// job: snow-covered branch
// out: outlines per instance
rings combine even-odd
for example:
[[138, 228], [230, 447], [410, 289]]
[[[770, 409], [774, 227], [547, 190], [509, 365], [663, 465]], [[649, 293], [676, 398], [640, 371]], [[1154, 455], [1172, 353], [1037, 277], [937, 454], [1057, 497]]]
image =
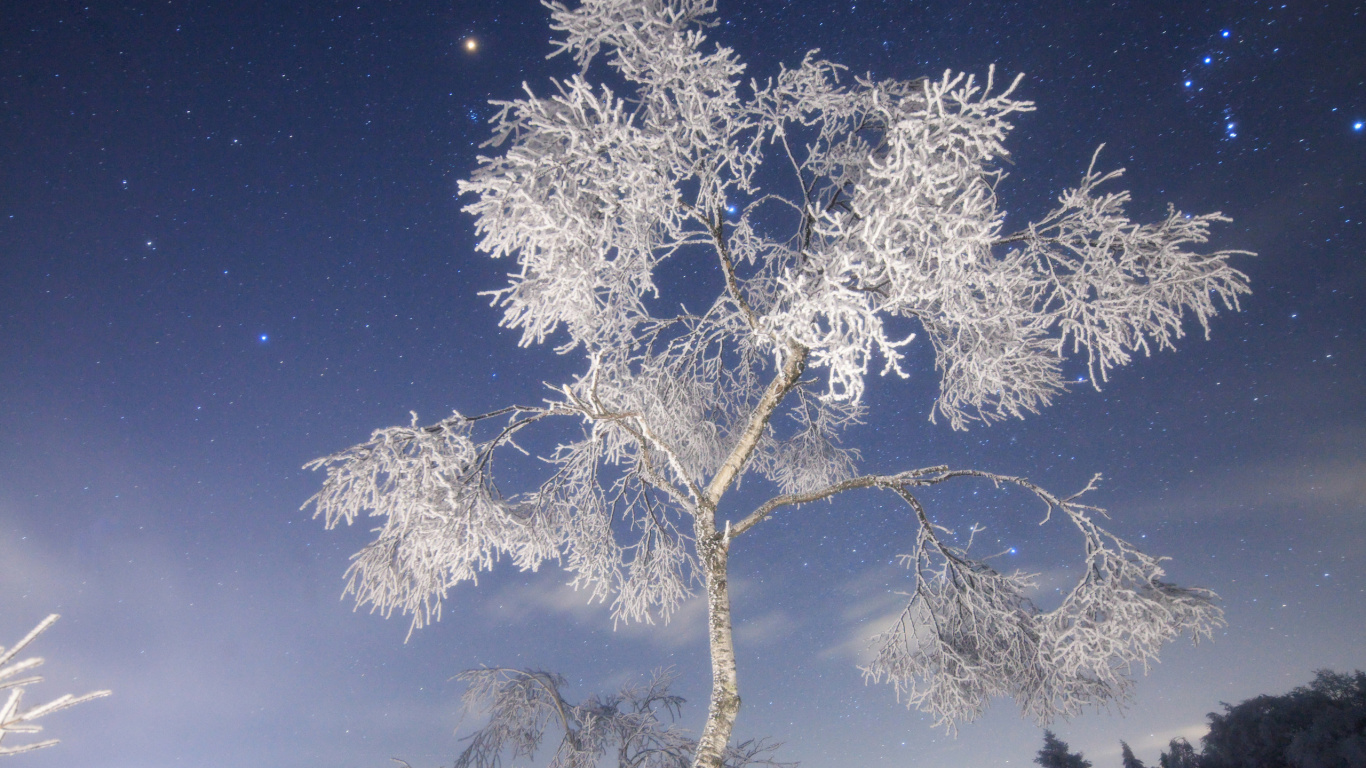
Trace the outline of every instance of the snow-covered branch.
[[[553, 768], [597, 768], [605, 758], [615, 757], [617, 768], [687, 768], [692, 762], [697, 742], [675, 723], [686, 700], [669, 691], [676, 676], [672, 669], [655, 670], [648, 680], [628, 684], [611, 696], [593, 695], [579, 704], [567, 701], [562, 693], [568, 681], [559, 675], [543, 671], [502, 668], [483, 668], [465, 671], [456, 677], [468, 686], [463, 698], [466, 714], [486, 714], [486, 724], [463, 739], [470, 742], [457, 759], [453, 768], [499, 768], [505, 755], [514, 761], [534, 759], [549, 733], [561, 735], [549, 764]], [[790, 768], [795, 765], [776, 761], [772, 754], [782, 745], [758, 739], [731, 746], [722, 765], [728, 768], [755, 766]]]
[[1229, 257], [1253, 255], [1244, 251], [1219, 251], [1205, 255], [1185, 250], [1187, 246], [1208, 243], [1210, 224], [1230, 221], [1220, 213], [1189, 215], [1169, 206], [1166, 218], [1153, 224], [1134, 224], [1123, 212], [1130, 195], [1125, 191], [1098, 193], [1099, 185], [1122, 176], [1123, 169], [1104, 174], [1094, 170], [1098, 148], [1080, 185], [1059, 197], [1060, 207], [1024, 231], [1003, 239], [1000, 244], [1023, 244], [1023, 254], [1045, 278], [1039, 289], [1042, 310], [1059, 329], [1059, 354], [1070, 344], [1074, 351], [1086, 350], [1092, 382], [1106, 381], [1110, 370], [1128, 363], [1131, 352], [1173, 348], [1173, 342], [1184, 335], [1182, 324], [1188, 311], [1209, 337], [1209, 319], [1217, 312], [1216, 299], [1227, 309], [1237, 309], [1240, 295], [1249, 292], [1246, 275], [1228, 265]]
[[[31, 631], [8, 649], [0, 646], [0, 691], [9, 690], [0, 711], [0, 742], [9, 734], [36, 734], [43, 730], [35, 721], [44, 716], [88, 701], [110, 695], [108, 689], [79, 696], [65, 694], [44, 704], [25, 709], [21, 705], [26, 686], [42, 682], [42, 677], [34, 675], [19, 677], [43, 664], [43, 658], [35, 657], [14, 661], [18, 654], [59, 619], [59, 614], [50, 614]], [[19, 754], [59, 744], [56, 738], [14, 746], [6, 746], [0, 743], [0, 756]]]
[[[1043, 725], [1058, 717], [1072, 717], [1088, 706], [1103, 707], [1127, 702], [1134, 671], [1146, 672], [1162, 646], [1184, 633], [1197, 642], [1224, 624], [1216, 595], [1208, 590], [1183, 588], [1163, 581], [1162, 559], [1149, 556], [1095, 524], [1093, 517], [1104, 510], [1076, 502], [1078, 497], [1093, 488], [1098, 477], [1079, 493], [1062, 499], [1023, 479], [976, 472], [930, 471], [925, 477], [892, 487], [914, 511], [919, 527], [914, 551], [899, 557], [913, 571], [914, 585], [909, 601], [892, 627], [872, 640], [877, 654], [864, 670], [865, 680], [891, 682], [901, 700], [932, 715], [947, 729], [980, 716], [993, 697], [1012, 696], [1026, 716]], [[1043, 612], [1026, 596], [1037, 584], [1035, 573], [1002, 573], [964, 548], [945, 543], [910, 488], [966, 475], [1024, 487], [1047, 504], [1049, 516], [1060, 511], [1083, 533], [1085, 556], [1080, 579], [1057, 609]]]
[[[1198, 641], [1224, 622], [1212, 591], [1181, 588], [1162, 581], [1161, 558], [1152, 558], [1095, 524], [1094, 517], [1104, 511], [1077, 501], [1096, 486], [1098, 475], [1079, 492], [1062, 498], [1021, 477], [936, 466], [894, 474], [854, 477], [813, 491], [775, 496], [729, 529], [732, 539], [750, 530], [780, 508], [825, 500], [847, 491], [870, 488], [894, 491], [913, 509], [918, 534], [914, 552], [900, 557], [914, 571], [915, 585], [908, 604], [892, 628], [875, 638], [879, 654], [864, 671], [868, 680], [891, 682], [903, 700], [932, 714], [945, 726], [978, 717], [993, 696], [1013, 696], [1027, 715], [1040, 722], [1075, 714], [1084, 706], [1123, 702], [1132, 683], [1127, 675], [1137, 668], [1145, 673], [1162, 645], [1185, 632]], [[1042, 612], [1025, 596], [1036, 584], [1034, 575], [1021, 572], [1003, 574], [962, 548], [947, 545], [912, 490], [960, 478], [975, 478], [1026, 489], [1046, 505], [1045, 521], [1061, 512], [1083, 534], [1085, 559], [1081, 578], [1057, 610]]]

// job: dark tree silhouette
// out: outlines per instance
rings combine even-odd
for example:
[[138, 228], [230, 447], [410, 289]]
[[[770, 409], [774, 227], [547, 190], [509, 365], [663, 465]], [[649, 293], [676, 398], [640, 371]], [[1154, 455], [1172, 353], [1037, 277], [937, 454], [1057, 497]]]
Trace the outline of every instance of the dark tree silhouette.
[[1308, 728], [1295, 735], [1286, 751], [1289, 764], [1302, 768], [1358, 768], [1366, 765], [1366, 674], [1359, 670], [1350, 675], [1335, 673], [1329, 670], [1318, 670], [1314, 681], [1306, 688], [1295, 690], [1316, 712]]
[[1159, 764], [1160, 768], [1202, 768], [1202, 762], [1195, 750], [1184, 738], [1170, 740], [1168, 750], [1160, 755]]
[[[1366, 673], [1359, 670], [1349, 674], [1318, 669], [1312, 682], [1281, 695], [1259, 695], [1235, 705], [1223, 703], [1224, 713], [1209, 713], [1210, 731], [1202, 740], [1200, 751], [1184, 739], [1172, 739], [1159, 759], [1159, 768], [1366, 768]], [[1090, 765], [1067, 752], [1067, 745], [1045, 731], [1045, 746], [1034, 762], [1044, 766], [1071, 766]], [[1122, 768], [1146, 768], [1125, 741], [1121, 741]]]
[[1121, 740], [1122, 756], [1122, 768], [1146, 768], [1143, 762], [1137, 758], [1127, 743]]
[[1085, 759], [1081, 753], [1071, 753], [1066, 743], [1057, 738], [1051, 730], [1044, 730], [1044, 746], [1039, 751], [1034, 761], [1036, 763], [1044, 768], [1091, 768], [1091, 763]]
[[1200, 768], [1356, 768], [1366, 765], [1366, 673], [1341, 674], [1320, 669], [1311, 683], [1279, 696], [1263, 695], [1232, 705], [1224, 704], [1225, 713], [1209, 713], [1210, 733], [1204, 737]]

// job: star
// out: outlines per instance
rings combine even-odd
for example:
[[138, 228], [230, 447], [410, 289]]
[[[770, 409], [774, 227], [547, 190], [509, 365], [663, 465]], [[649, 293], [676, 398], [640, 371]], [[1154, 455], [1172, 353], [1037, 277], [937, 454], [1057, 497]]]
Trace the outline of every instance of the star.
[[473, 38], [467, 38], [464, 42], [463, 46], [467, 52], [472, 53], [476, 52], [478, 48], [478, 41]]

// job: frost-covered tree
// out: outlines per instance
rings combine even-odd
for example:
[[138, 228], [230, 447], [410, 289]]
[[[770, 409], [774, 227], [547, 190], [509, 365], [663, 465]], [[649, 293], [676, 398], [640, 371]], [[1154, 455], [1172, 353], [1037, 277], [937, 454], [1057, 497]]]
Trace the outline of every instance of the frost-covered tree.
[[[569, 54], [581, 72], [497, 106], [490, 155], [461, 185], [484, 252], [513, 266], [507, 286], [489, 293], [525, 346], [547, 342], [584, 362], [576, 376], [550, 386], [545, 402], [378, 430], [366, 442], [312, 463], [328, 475], [311, 504], [329, 527], [367, 515], [381, 520], [376, 539], [353, 557], [347, 591], [377, 611], [409, 615], [415, 630], [438, 618], [448, 590], [504, 558], [523, 570], [554, 561], [619, 621], [665, 621], [699, 584], [707, 604], [713, 688], [695, 764], [720, 766], [740, 704], [727, 575], [732, 548], [777, 512], [863, 488], [901, 498], [913, 533], [904, 559], [913, 582], [903, 614], [876, 641], [876, 656], [863, 672], [945, 724], [979, 715], [992, 697], [1011, 696], [1037, 721], [1125, 699], [1131, 680], [1176, 635], [1206, 636], [1222, 620], [1209, 592], [1167, 584], [1161, 563], [1101, 527], [1101, 511], [1073, 495], [1057, 495], [1023, 478], [940, 466], [866, 473], [841, 436], [865, 417], [864, 391], [871, 368], [902, 377], [909, 345], [929, 343], [941, 385], [929, 417], [957, 430], [1037, 411], [1064, 390], [1063, 358], [1081, 355], [1098, 383], [1135, 354], [1170, 348], [1192, 319], [1206, 330], [1218, 304], [1233, 309], [1248, 286], [1226, 251], [1201, 252], [1218, 214], [1189, 215], [1173, 209], [1155, 223], [1135, 223], [1124, 213], [1129, 194], [1105, 189], [1121, 173], [1089, 169], [1043, 218], [1010, 232], [998, 194], [1013, 116], [1034, 109], [1008, 84], [961, 74], [909, 81], [854, 77], [814, 52], [770, 79], [745, 81], [735, 52], [706, 39], [714, 0], [587, 0], [574, 9], [550, 1], [555, 53]], [[922, 490], [952, 480], [1021, 487], [1085, 539], [1080, 580], [1057, 608], [1045, 611], [1030, 602], [1031, 574], [1001, 572], [951, 537], [922, 504]], [[542, 428], [557, 437], [541, 482], [511, 493], [495, 483], [501, 461]], [[727, 505], [727, 494], [742, 478], [773, 495], [748, 512]], [[688, 285], [664, 284], [657, 269], [677, 261], [690, 264]]]
[[[500, 768], [505, 751], [515, 760], [533, 758], [550, 732], [562, 735], [550, 763], [554, 768], [597, 768], [605, 758], [614, 757], [618, 768], [689, 768], [697, 742], [675, 724], [685, 700], [669, 691], [675, 676], [671, 670], [656, 670], [647, 683], [625, 685], [617, 694], [603, 697], [593, 696], [578, 704], [566, 700], [562, 692], [567, 682], [562, 676], [544, 671], [480, 667], [457, 676], [468, 685], [463, 701], [467, 712], [488, 713], [488, 722], [464, 740], [469, 741], [452, 768]], [[778, 763], [771, 756], [779, 745], [763, 740], [752, 740], [726, 748], [721, 764], [727, 768], [791, 768], [795, 764]]]
[[[45, 715], [94, 699], [110, 695], [110, 690], [97, 691], [80, 696], [65, 694], [47, 703], [26, 709], [21, 708], [25, 687], [42, 681], [42, 677], [34, 675], [18, 676], [32, 671], [43, 663], [43, 658], [35, 657], [14, 661], [18, 654], [58, 620], [59, 614], [51, 614], [8, 650], [0, 645], [0, 691], [10, 689], [5, 702], [0, 708], [0, 742], [9, 734], [36, 734], [43, 729], [35, 721]], [[14, 746], [0, 745], [0, 756], [13, 755], [52, 746], [60, 742], [56, 738]]]

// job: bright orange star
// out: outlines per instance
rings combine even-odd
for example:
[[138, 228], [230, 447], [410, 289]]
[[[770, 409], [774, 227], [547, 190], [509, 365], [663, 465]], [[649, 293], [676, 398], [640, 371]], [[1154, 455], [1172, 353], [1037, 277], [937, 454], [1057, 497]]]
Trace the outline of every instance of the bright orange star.
[[478, 48], [478, 42], [473, 38], [467, 38], [464, 43], [464, 47], [466, 51], [471, 53], [475, 52]]

